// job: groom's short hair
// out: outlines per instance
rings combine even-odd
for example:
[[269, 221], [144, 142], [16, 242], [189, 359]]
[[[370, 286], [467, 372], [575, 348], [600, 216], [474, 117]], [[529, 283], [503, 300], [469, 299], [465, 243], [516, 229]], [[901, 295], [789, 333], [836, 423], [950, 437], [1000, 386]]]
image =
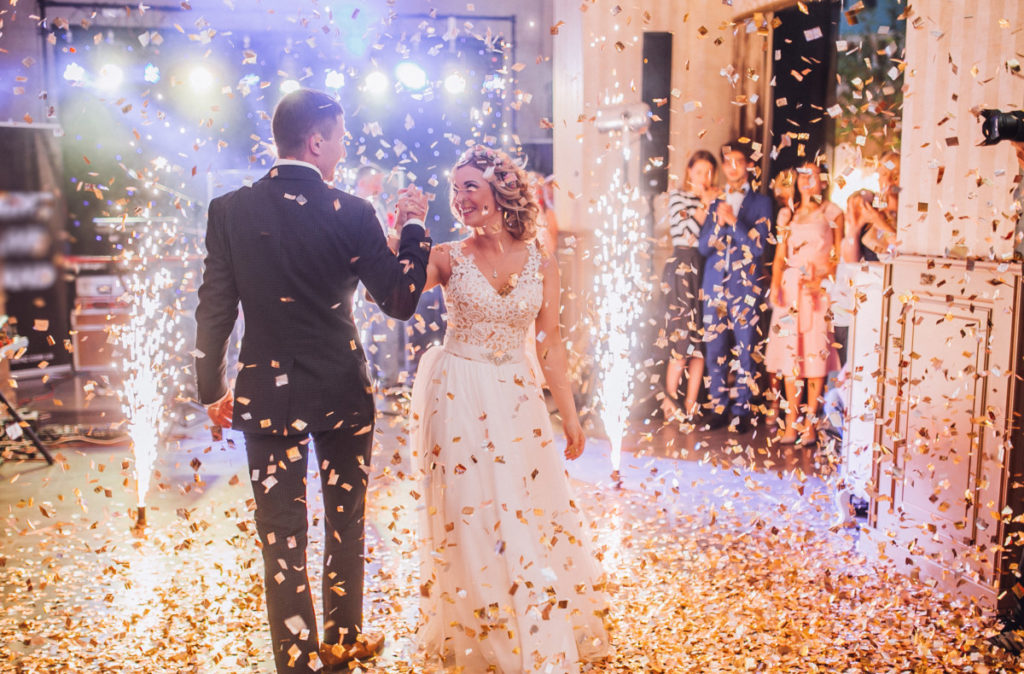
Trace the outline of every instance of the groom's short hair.
[[324, 92], [311, 89], [299, 89], [286, 95], [277, 103], [272, 120], [272, 132], [279, 157], [296, 155], [301, 153], [306, 140], [315, 133], [320, 133], [325, 136], [329, 134], [345, 111], [335, 98]]

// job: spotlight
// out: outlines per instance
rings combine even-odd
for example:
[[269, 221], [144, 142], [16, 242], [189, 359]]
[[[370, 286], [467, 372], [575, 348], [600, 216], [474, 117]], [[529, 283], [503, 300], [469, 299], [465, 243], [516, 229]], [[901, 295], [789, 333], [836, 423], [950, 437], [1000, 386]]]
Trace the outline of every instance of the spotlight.
[[492, 74], [485, 79], [484, 84], [484, 88], [490, 91], [494, 91], [504, 89], [506, 85], [506, 82], [504, 78], [497, 74]]
[[345, 77], [343, 73], [330, 69], [326, 71], [325, 80], [325, 87], [331, 89], [338, 89], [344, 86], [345, 82]]
[[159, 67], [151, 63], [147, 63], [144, 69], [144, 81], [151, 83], [158, 83], [161, 78], [161, 73]]
[[73, 62], [67, 65], [63, 74], [63, 78], [68, 81], [78, 83], [84, 80], [86, 74], [84, 68]]
[[300, 84], [297, 80], [291, 79], [287, 79], [281, 83], [280, 87], [280, 91], [284, 94], [288, 94], [296, 91], [301, 88]]
[[364, 87], [366, 91], [372, 94], [382, 94], [386, 92], [389, 84], [387, 76], [383, 73], [379, 71], [373, 71], [367, 75], [364, 81]]
[[200, 93], [208, 90], [214, 85], [214, 76], [205, 66], [196, 66], [189, 72], [188, 81], [193, 91]]
[[444, 81], [444, 86], [447, 92], [455, 95], [463, 93], [466, 88], [466, 80], [460, 73], [452, 73], [447, 75]]
[[98, 78], [95, 83], [100, 89], [112, 91], [118, 88], [123, 81], [124, 75], [122, 68], [114, 64], [106, 64], [100, 69]]
[[409, 61], [403, 61], [396, 66], [395, 73], [399, 81], [405, 88], [416, 91], [422, 90], [427, 85], [427, 79], [425, 71], [418, 65]]

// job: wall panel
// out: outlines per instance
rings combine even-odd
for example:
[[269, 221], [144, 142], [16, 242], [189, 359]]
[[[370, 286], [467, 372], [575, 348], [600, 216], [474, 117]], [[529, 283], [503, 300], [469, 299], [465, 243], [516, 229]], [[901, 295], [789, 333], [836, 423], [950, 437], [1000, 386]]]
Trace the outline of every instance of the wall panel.
[[907, 62], [899, 223], [900, 252], [1002, 259], [1011, 256], [1015, 219], [1009, 216], [1017, 167], [1011, 146], [977, 147], [983, 135], [974, 111], [983, 108], [1021, 109], [1024, 105], [1024, 78], [1006, 64], [1024, 53], [1024, 4], [1016, 0], [992, 0], [981, 3], [962, 3], [945, 0], [926, 0], [914, 3], [907, 30]]

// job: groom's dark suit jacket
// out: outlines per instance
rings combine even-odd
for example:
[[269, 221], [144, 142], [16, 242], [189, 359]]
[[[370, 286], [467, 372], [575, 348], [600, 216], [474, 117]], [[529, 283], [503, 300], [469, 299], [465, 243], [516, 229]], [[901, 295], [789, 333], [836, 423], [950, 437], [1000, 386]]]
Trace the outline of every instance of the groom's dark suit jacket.
[[420, 226], [404, 227], [397, 258], [389, 249], [373, 209], [367, 201], [329, 187], [315, 170], [302, 166], [280, 164], [258, 182], [210, 201], [206, 240], [207, 254], [197, 310], [197, 375], [200, 403], [209, 404], [226, 394], [225, 352], [241, 301], [245, 322], [235, 394], [233, 427], [246, 432], [282, 435], [366, 426], [374, 420], [374, 406], [365, 357], [352, 314], [352, 302], [360, 280], [384, 312], [403, 321], [412, 316], [426, 279], [426, 267], [431, 244]]

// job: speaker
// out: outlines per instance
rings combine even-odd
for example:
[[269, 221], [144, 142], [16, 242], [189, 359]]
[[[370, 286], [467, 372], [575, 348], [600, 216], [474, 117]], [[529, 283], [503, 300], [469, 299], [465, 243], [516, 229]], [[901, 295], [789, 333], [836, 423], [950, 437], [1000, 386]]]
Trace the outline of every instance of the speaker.
[[117, 348], [111, 332], [111, 327], [126, 325], [129, 319], [129, 307], [119, 300], [125, 291], [118, 276], [113, 274], [80, 275], [75, 281], [76, 297], [71, 315], [71, 337], [73, 348], [73, 365], [77, 371], [117, 369]]
[[647, 195], [657, 194], [668, 190], [668, 154], [670, 123], [669, 103], [671, 91], [672, 49], [672, 32], [644, 32], [643, 37], [642, 53], [643, 59], [641, 90], [643, 100], [650, 108], [652, 117], [647, 134], [643, 137], [641, 145], [642, 172], [641, 189]]

